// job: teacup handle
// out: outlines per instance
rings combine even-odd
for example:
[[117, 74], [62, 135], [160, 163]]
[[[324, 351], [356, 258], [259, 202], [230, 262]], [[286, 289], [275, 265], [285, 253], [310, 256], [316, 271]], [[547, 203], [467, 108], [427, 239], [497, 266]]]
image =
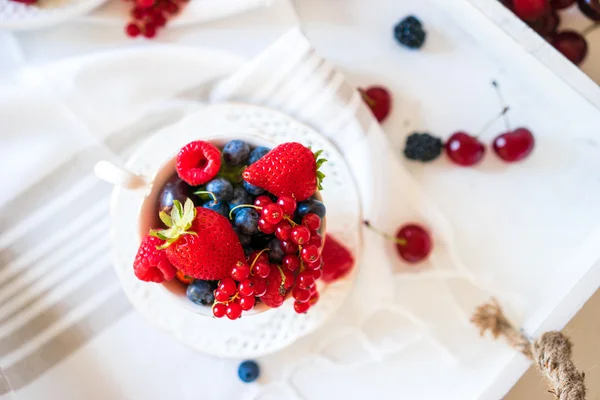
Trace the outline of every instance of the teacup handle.
[[142, 177], [132, 173], [109, 162], [104, 160], [96, 163], [94, 167], [94, 171], [97, 177], [111, 184], [128, 189], [138, 189], [148, 187], [148, 182]]

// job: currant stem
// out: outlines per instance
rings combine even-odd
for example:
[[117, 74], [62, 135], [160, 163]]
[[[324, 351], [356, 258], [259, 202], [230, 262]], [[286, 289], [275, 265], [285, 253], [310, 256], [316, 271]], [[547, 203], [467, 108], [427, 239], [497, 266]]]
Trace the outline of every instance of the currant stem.
[[229, 213], [229, 219], [231, 220], [233, 219], [232, 215], [233, 211], [239, 208], [253, 208], [258, 210], [262, 210], [262, 207], [257, 206], [248, 204], [242, 204], [232, 208]]
[[367, 94], [362, 88], [358, 88], [358, 91], [361, 95], [363, 99], [368, 105], [372, 107], [376, 105], [376, 101]]
[[600, 27], [600, 22], [596, 22], [594, 23], [593, 23], [582, 31], [580, 35], [585, 36], [596, 29]]
[[251, 275], [254, 275], [253, 270], [254, 266], [261, 255], [263, 253], [267, 251], [270, 251], [270, 249], [266, 248], [264, 249], [263, 249], [257, 254], [250, 267], [250, 271]]
[[193, 193], [196, 195], [206, 194], [210, 195], [215, 203], [218, 203], [218, 201], [214, 193], [209, 191], [198, 191]]
[[[499, 86], [500, 85], [496, 82], [498, 81], [492, 81], [492, 84], [496, 90], [500, 103], [500, 104], [505, 110], [507, 107], [507, 105]], [[504, 118], [505, 125], [507, 132], [511, 132], [511, 125], [507, 115], [503, 114]]]
[[479, 132], [475, 137], [478, 137], [487, 131], [492, 124], [496, 122], [496, 121], [504, 116], [510, 109], [509, 107], [505, 107], [502, 111], [489, 121], [486, 124]]
[[372, 226], [368, 220], [362, 221], [365, 226], [373, 231], [386, 239], [402, 246], [406, 246], [408, 244], [407, 243], [406, 239], [402, 239], [395, 237], [376, 228]]
[[283, 220], [284, 219], [290, 223], [292, 227], [294, 227], [298, 225], [298, 224], [293, 221], [293, 220], [289, 218], [291, 217], [285, 216], [284, 216]]

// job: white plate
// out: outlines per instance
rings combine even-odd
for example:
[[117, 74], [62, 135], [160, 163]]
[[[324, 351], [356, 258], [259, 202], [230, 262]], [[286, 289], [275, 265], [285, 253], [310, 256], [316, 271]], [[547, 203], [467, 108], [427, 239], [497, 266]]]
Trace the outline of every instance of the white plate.
[[40, 0], [36, 5], [27, 5], [9, 0], [0, 0], [0, 29], [19, 30], [23, 30], [38, 29], [51, 26], [85, 14], [103, 4], [107, 0]]
[[[160, 285], [141, 282], [133, 274], [132, 265], [139, 243], [137, 215], [145, 196], [145, 191], [129, 191], [116, 188], [112, 198], [112, 236], [116, 271], [124, 290], [136, 308], [150, 320], [171, 333], [183, 342], [200, 351], [222, 357], [256, 357], [277, 351], [318, 328], [335, 312], [345, 299], [353, 285], [356, 269], [348, 277], [323, 288], [319, 303], [305, 315], [299, 315], [294, 312], [291, 301], [287, 301], [282, 307], [235, 321], [217, 319], [199, 314], [173, 300], [173, 296]], [[360, 255], [360, 210], [358, 194], [349, 171], [342, 157], [331, 143], [320, 134], [285, 115], [266, 108], [240, 104], [221, 104], [207, 107], [179, 122], [158, 132], [145, 143], [130, 160], [127, 165], [131, 171], [144, 176], [153, 176], [157, 164], [161, 164], [172, 156], [184, 145], [193, 140], [206, 138], [229, 137], [236, 134], [243, 136], [251, 135], [277, 143], [298, 141], [317, 149], [323, 149], [328, 162], [324, 165], [323, 170], [327, 177], [324, 183], [323, 200], [328, 207], [327, 222], [328, 232], [343, 242], [353, 253], [357, 261]]]

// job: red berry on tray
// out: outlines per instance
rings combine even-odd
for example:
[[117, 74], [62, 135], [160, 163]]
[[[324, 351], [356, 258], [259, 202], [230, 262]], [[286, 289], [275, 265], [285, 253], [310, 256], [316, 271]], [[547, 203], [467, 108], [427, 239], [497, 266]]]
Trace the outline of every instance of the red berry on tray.
[[588, 49], [588, 45], [586, 39], [580, 34], [574, 31], [565, 31], [554, 34], [550, 38], [550, 43], [570, 61], [577, 65], [581, 64], [587, 55]]
[[577, 0], [578, 6], [581, 12], [591, 19], [595, 21], [600, 21], [600, 0]]
[[195, 141], [188, 144], [181, 149], [177, 156], [177, 162], [176, 166], [177, 172], [181, 179], [193, 186], [201, 185], [208, 182], [214, 178], [220, 170], [221, 164], [221, 155], [219, 149], [210, 143], [202, 141]]
[[560, 10], [565, 9], [570, 7], [574, 4], [576, 0], [550, 0], [550, 4], [553, 9], [556, 10]]
[[485, 146], [479, 141], [477, 137], [468, 134], [464, 132], [456, 132], [445, 142], [445, 149], [448, 156], [453, 163], [463, 166], [471, 166], [480, 162], [485, 154]]
[[[397, 250], [401, 258], [410, 263], [417, 263], [426, 259], [432, 251], [432, 239], [428, 232], [422, 226], [415, 224], [408, 224], [399, 228], [394, 236], [388, 234], [378, 230], [371, 225], [369, 221], [364, 221], [365, 226], [382, 236], [387, 240], [394, 242]], [[324, 255], [325, 258], [325, 250]]]
[[388, 116], [391, 110], [392, 99], [390, 93], [386, 88], [379, 86], [373, 86], [366, 89], [358, 89], [363, 99], [374, 115], [378, 122], [383, 122]]
[[554, 10], [540, 19], [528, 24], [533, 29], [540, 35], [545, 38], [547, 38], [556, 32], [558, 27], [560, 23], [560, 18], [558, 13]]
[[517, 16], [522, 19], [526, 21], [533, 21], [542, 18], [547, 11], [550, 9], [549, 0], [513, 0], [513, 9]]
[[523, 159], [530, 155], [534, 148], [535, 140], [531, 131], [525, 128], [518, 128], [513, 131], [504, 133], [495, 138], [493, 144], [493, 149], [500, 158], [507, 162], [515, 162]]

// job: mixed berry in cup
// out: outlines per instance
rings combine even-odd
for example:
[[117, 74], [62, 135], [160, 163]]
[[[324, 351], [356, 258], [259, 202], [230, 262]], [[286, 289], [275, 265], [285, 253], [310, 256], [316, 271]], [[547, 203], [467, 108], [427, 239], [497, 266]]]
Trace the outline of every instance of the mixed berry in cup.
[[324, 175], [319, 169], [326, 160], [320, 157], [321, 151], [315, 152], [299, 143], [284, 143], [271, 149], [263, 146], [255, 147], [242, 140], [231, 140], [220, 148], [207, 141], [194, 141], [182, 147], [176, 158], [174, 171], [157, 192], [152, 229], [143, 239], [134, 262], [134, 273], [140, 280], [159, 283], [175, 282], [184, 287], [189, 301], [202, 306], [210, 306], [215, 317], [236, 320], [245, 312], [261, 307], [278, 308], [289, 297], [294, 297], [294, 309], [299, 313], [306, 313], [319, 299], [316, 283], [323, 275], [322, 251], [324, 242], [326, 207], [320, 200], [319, 192]]

